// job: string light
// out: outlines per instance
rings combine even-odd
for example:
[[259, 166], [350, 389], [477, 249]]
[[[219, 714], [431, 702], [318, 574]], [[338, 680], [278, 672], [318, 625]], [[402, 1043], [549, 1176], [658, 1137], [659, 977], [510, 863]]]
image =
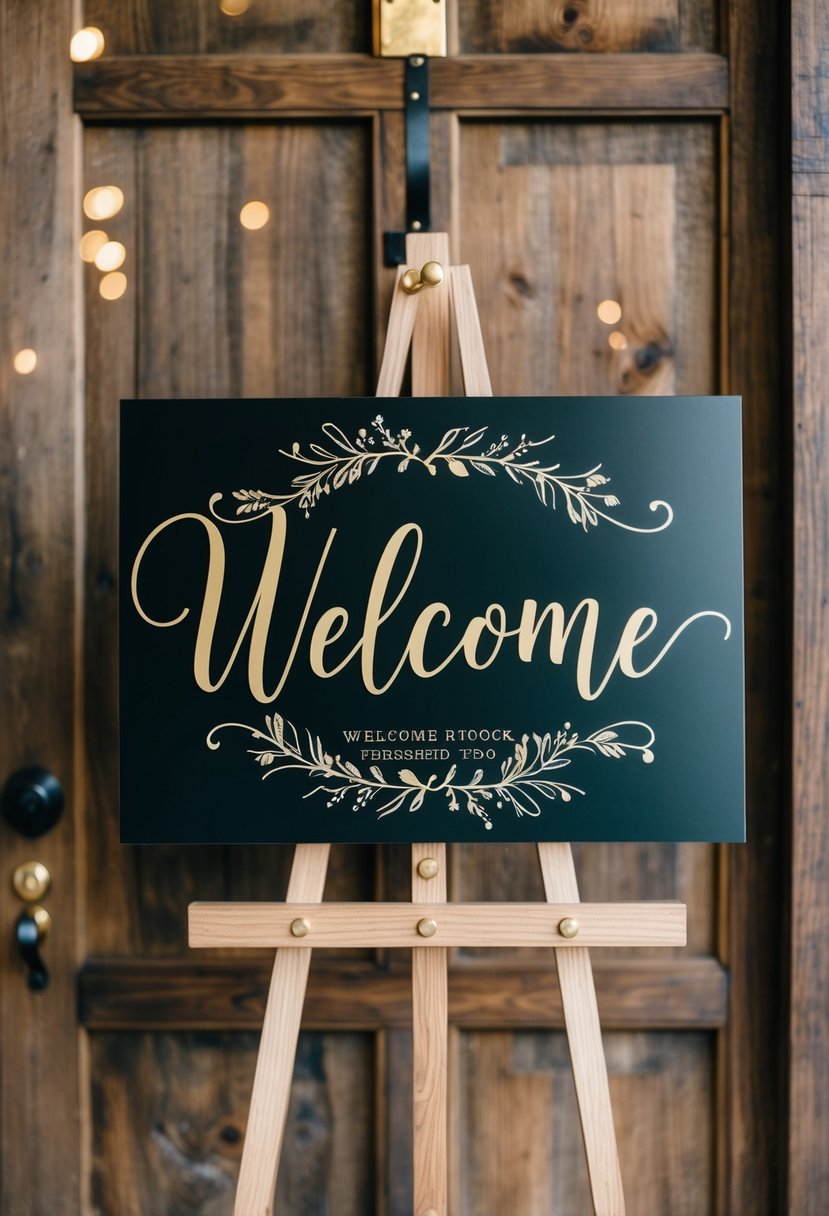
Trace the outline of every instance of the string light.
[[94, 259], [95, 266], [100, 270], [106, 272], [117, 270], [124, 262], [126, 255], [126, 249], [122, 243], [115, 241], [107, 241], [99, 250]]
[[608, 342], [611, 348], [617, 351], [621, 351], [626, 349], [628, 345], [627, 339], [623, 332], [615, 329], [608, 337]]
[[241, 208], [240, 215], [240, 221], [243, 227], [250, 230], [257, 230], [262, 228], [268, 223], [270, 215], [269, 208], [263, 201], [250, 201]]
[[13, 360], [14, 370], [21, 375], [27, 375], [34, 371], [37, 364], [37, 354], [32, 348], [26, 348], [17, 352]]
[[70, 59], [75, 62], [86, 62], [98, 58], [103, 52], [105, 45], [104, 35], [100, 29], [92, 25], [78, 30], [73, 36], [70, 42]]
[[111, 218], [120, 211], [124, 203], [124, 193], [118, 186], [107, 185], [90, 189], [83, 198], [83, 210], [87, 217], [94, 220], [101, 220]]
[[97, 255], [101, 248], [107, 243], [109, 238], [105, 232], [97, 229], [93, 229], [83, 235], [80, 242], [80, 251], [82, 259], [86, 262], [90, 263], [94, 262]]
[[220, 5], [220, 9], [223, 14], [233, 17], [242, 15], [249, 9], [249, 0], [221, 0]]
[[598, 317], [604, 323], [608, 325], [614, 325], [618, 323], [622, 315], [622, 310], [620, 305], [617, 301], [610, 299], [605, 299], [598, 304], [597, 311]]
[[123, 296], [127, 287], [127, 278], [125, 274], [119, 271], [105, 274], [99, 285], [99, 290], [100, 294], [104, 299], [109, 301], [116, 300]]

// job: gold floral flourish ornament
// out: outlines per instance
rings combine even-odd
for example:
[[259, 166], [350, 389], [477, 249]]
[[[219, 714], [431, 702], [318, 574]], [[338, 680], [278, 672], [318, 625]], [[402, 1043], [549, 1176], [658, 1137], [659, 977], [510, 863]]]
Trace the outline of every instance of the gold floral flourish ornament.
[[[527, 815], [534, 817], [541, 815], [541, 799], [569, 802], [574, 794], [584, 795], [586, 791], [549, 776], [571, 765], [573, 751], [585, 751], [615, 759], [637, 751], [645, 764], [653, 761], [654, 730], [645, 723], [637, 721], [617, 722], [582, 739], [569, 722], [555, 733], [525, 735], [514, 746], [514, 754], [502, 762], [499, 781], [483, 783], [483, 769], [476, 769], [470, 782], [456, 782], [457, 766], [452, 764], [441, 781], [435, 773], [424, 782], [408, 769], [398, 770], [395, 781], [388, 781], [379, 766], [369, 765], [367, 776], [353, 763], [326, 751], [319, 737], [306, 730], [304, 742], [294, 725], [277, 713], [265, 717], [265, 730], [242, 723], [228, 722], [216, 726], [207, 734], [207, 746], [214, 751], [220, 747], [217, 732], [234, 727], [248, 732], [260, 746], [248, 750], [264, 770], [263, 780], [281, 771], [301, 770], [324, 781], [302, 797], [327, 794], [327, 807], [333, 807], [352, 795], [352, 811], [362, 810], [379, 799], [376, 811], [379, 819], [404, 808], [411, 812], [419, 811], [428, 795], [445, 794], [450, 812], [462, 806], [491, 830], [491, 809], [513, 808], [518, 818]], [[624, 736], [625, 728], [643, 731], [644, 737], [639, 743]]]
[[242, 489], [232, 492], [238, 504], [234, 518], [228, 519], [217, 512], [222, 493], [214, 494], [209, 501], [212, 515], [224, 522], [241, 523], [265, 516], [275, 508], [296, 503], [306, 517], [323, 497], [374, 473], [383, 460], [396, 459], [399, 474], [420, 465], [433, 477], [442, 466], [457, 478], [467, 478], [471, 471], [494, 478], [500, 470], [517, 484], [531, 484], [541, 503], [556, 510], [558, 495], [563, 499], [569, 518], [585, 530], [603, 520], [630, 532], [653, 533], [665, 530], [674, 518], [671, 506], [661, 499], [649, 502], [651, 512], [665, 512], [662, 521], [653, 527], [637, 527], [607, 513], [606, 509], [620, 506], [618, 498], [606, 491], [610, 479], [601, 472], [601, 463], [580, 474], [562, 474], [558, 463], [545, 466], [531, 454], [554, 440], [555, 436], [532, 442], [524, 435], [513, 445], [505, 433], [487, 446], [485, 438], [488, 428], [454, 427], [447, 431], [432, 452], [424, 453], [407, 427], [393, 434], [379, 413], [371, 422], [371, 432], [362, 427], [352, 442], [335, 423], [324, 423], [321, 429], [329, 445], [311, 443], [307, 454], [294, 442], [290, 451], [280, 450], [280, 454], [310, 470], [292, 478], [292, 493], [276, 494], [261, 490]]

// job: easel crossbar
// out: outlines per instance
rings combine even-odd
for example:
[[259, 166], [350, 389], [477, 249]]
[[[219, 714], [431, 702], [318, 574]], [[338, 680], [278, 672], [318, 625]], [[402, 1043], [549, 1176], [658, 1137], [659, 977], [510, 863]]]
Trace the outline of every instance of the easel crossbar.
[[339, 903], [330, 905], [290, 903], [202, 903], [192, 903], [188, 914], [191, 947], [367, 948], [444, 947], [542, 947], [546, 948], [680, 946], [686, 945], [686, 909], [681, 903], [415, 903]]

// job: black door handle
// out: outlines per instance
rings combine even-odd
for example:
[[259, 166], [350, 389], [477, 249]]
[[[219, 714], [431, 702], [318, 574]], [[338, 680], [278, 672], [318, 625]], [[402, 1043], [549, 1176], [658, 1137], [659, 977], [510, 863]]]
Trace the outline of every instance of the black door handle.
[[60, 781], [44, 767], [35, 765], [19, 769], [10, 776], [4, 786], [2, 797], [2, 812], [12, 827], [26, 837], [35, 838], [50, 830], [60, 818], [64, 805], [64, 795]]
[[19, 952], [28, 969], [28, 986], [34, 992], [44, 991], [49, 982], [49, 973], [40, 953], [40, 946], [49, 929], [50, 919], [48, 912], [42, 907], [27, 907], [20, 915], [16, 923], [16, 939]]

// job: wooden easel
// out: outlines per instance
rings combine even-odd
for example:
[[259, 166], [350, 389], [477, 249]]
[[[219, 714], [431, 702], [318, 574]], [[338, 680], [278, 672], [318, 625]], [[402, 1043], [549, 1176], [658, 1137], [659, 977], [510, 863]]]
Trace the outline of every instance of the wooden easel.
[[[557, 949], [557, 966], [594, 1207], [596, 1216], [624, 1216], [625, 1209], [589, 946], [673, 946], [686, 944], [685, 906], [677, 903], [581, 904], [570, 844], [540, 842], [538, 850], [547, 904], [447, 904], [445, 844], [412, 845], [412, 903], [321, 904], [330, 848], [328, 844], [297, 845], [285, 903], [257, 904], [192, 903], [189, 910], [190, 947], [277, 947], [262, 1033], [234, 1212], [235, 1216], [267, 1216], [271, 1214], [312, 947], [412, 947], [413, 989], [414, 1175], [413, 1216], [448, 1216], [447, 1121], [448, 1008], [447, 955], [448, 947], [550, 946]], [[457, 327], [462, 372], [467, 396], [492, 396], [469, 267], [453, 266], [438, 286], [421, 286], [419, 274], [398, 270], [377, 397], [399, 396], [410, 344], [412, 348], [412, 395], [439, 396], [449, 394], [450, 301]], [[446, 234], [409, 234], [405, 253], [412, 268], [435, 262], [449, 268], [449, 246]]]

